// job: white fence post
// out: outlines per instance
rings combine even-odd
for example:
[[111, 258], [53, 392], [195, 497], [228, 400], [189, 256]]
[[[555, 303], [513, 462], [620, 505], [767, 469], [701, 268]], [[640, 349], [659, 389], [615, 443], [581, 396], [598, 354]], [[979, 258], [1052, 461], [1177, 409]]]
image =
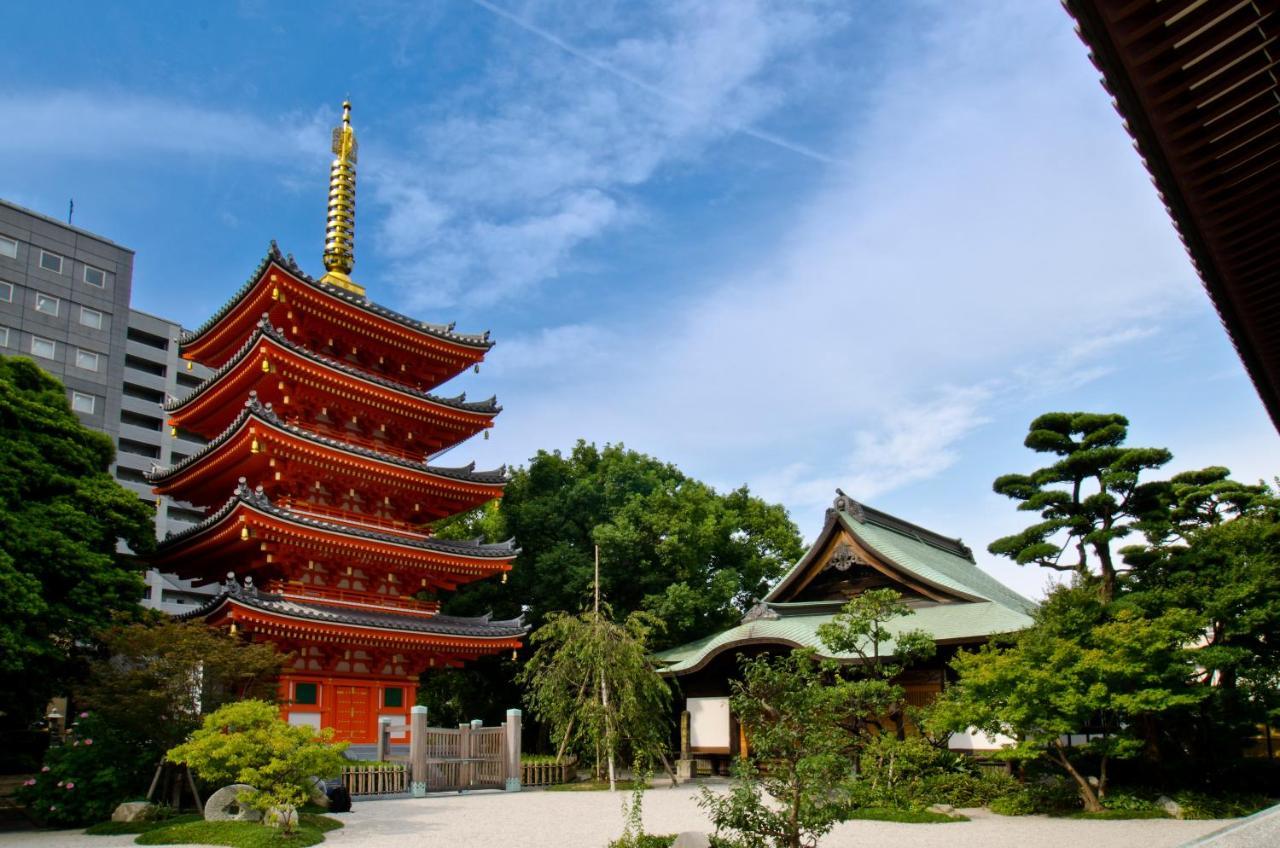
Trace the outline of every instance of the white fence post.
[[411, 708], [410, 735], [410, 787], [413, 797], [422, 797], [426, 795], [427, 779], [427, 740], [428, 710], [426, 706], [416, 705]]
[[521, 788], [521, 730], [522, 714], [519, 709], [509, 709], [506, 714], [507, 720], [505, 724], [507, 761], [506, 772], [505, 790], [511, 792], [518, 792]]

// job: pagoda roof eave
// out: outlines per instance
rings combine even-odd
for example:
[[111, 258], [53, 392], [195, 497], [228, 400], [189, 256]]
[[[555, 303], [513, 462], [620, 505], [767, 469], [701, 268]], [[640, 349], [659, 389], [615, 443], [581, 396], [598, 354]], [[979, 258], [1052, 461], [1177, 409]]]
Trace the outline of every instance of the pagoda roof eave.
[[486, 643], [511, 643], [522, 639], [530, 629], [521, 618], [494, 621], [489, 615], [474, 617], [436, 615], [427, 617], [401, 614], [377, 610], [356, 610], [319, 603], [300, 602], [281, 595], [262, 593], [255, 589], [242, 587], [233, 580], [206, 604], [175, 616], [176, 620], [209, 619], [227, 605], [236, 605], [272, 619], [282, 619], [325, 630], [364, 631], [381, 634], [394, 634], [404, 637], [452, 639]]
[[191, 540], [214, 530], [243, 510], [248, 510], [305, 528], [321, 532], [363, 539], [373, 542], [475, 561], [479, 564], [508, 562], [520, 553], [512, 540], [496, 544], [427, 538], [416, 539], [408, 536], [337, 523], [297, 513], [274, 503], [263, 491], [251, 489], [242, 482], [229, 500], [216, 511], [197, 524], [166, 537], [159, 544], [154, 558], [161, 560], [169, 553], [186, 546]]
[[249, 278], [236, 293], [205, 322], [194, 330], [184, 332], [178, 341], [182, 347], [195, 343], [218, 326], [223, 320], [235, 313], [237, 307], [259, 284], [273, 265], [299, 282], [380, 319], [387, 320], [428, 337], [454, 345], [484, 352], [493, 347], [488, 331], [476, 334], [458, 333], [453, 330], [453, 324], [441, 325], [422, 322], [385, 307], [330, 283], [312, 277], [300, 268], [292, 256], [283, 254], [273, 239], [266, 254]]
[[419, 402], [423, 402], [447, 409], [493, 418], [502, 410], [495, 396], [479, 402], [467, 402], [465, 393], [453, 398], [446, 398], [422, 391], [321, 355], [291, 341], [264, 315], [252, 334], [235, 354], [185, 397], [165, 402], [162, 407], [167, 413], [178, 413], [202, 396], [250, 356], [260, 342], [266, 340], [319, 366], [400, 394]]
[[458, 467], [440, 467], [414, 461], [339, 440], [326, 437], [282, 420], [272, 410], [269, 404], [263, 405], [257, 400], [256, 393], [252, 393], [244, 409], [222, 433], [195, 453], [168, 467], [145, 472], [146, 479], [154, 485], [160, 486], [200, 463], [239, 433], [251, 419], [284, 434], [342, 453], [447, 480], [483, 486], [504, 486], [508, 481], [505, 465], [489, 471], [476, 472], [474, 463]]

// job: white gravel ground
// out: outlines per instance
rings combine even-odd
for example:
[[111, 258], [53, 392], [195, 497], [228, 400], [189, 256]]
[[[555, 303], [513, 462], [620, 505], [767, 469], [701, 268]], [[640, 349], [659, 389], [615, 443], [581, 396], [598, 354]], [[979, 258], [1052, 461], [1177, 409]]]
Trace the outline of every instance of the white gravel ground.
[[[602, 848], [622, 830], [621, 802], [627, 793], [587, 792], [548, 792], [535, 790], [512, 794], [491, 792], [432, 796], [425, 799], [358, 802], [350, 814], [340, 815], [346, 827], [327, 836], [325, 848], [415, 848], [419, 846], [446, 846], [454, 848]], [[912, 848], [1044, 848], [1067, 846], [1074, 848], [1171, 848], [1204, 836], [1230, 823], [1223, 821], [1140, 820], [1100, 821], [998, 816], [982, 810], [970, 810], [971, 822], [928, 825], [862, 821], [843, 823], [821, 842], [822, 848], [849, 848], [873, 845], [900, 845]], [[706, 817], [697, 805], [698, 789], [684, 786], [675, 789], [657, 788], [646, 793], [644, 804], [646, 830], [657, 833], [709, 829]], [[132, 844], [132, 837], [88, 837], [77, 831], [0, 833], [0, 848], [110, 848]]]

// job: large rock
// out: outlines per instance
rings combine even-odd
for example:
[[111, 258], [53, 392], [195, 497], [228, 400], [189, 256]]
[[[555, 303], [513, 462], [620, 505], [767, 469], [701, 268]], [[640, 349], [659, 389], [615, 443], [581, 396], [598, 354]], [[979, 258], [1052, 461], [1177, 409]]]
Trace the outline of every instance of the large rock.
[[139, 802], [125, 802], [118, 805], [112, 814], [111, 821], [116, 822], [131, 823], [151, 820], [157, 807], [153, 804], [146, 801]]
[[1162, 795], [1157, 799], [1156, 804], [1166, 812], [1171, 818], [1182, 819], [1184, 815], [1183, 807], [1168, 796]]
[[311, 803], [326, 809], [329, 807], [329, 798], [327, 792], [327, 782], [320, 778], [314, 776], [311, 780], [309, 799]]
[[205, 805], [204, 818], [208, 821], [260, 821], [263, 813], [240, 802], [238, 796], [243, 793], [256, 791], [254, 787], [246, 784], [232, 784], [218, 790], [211, 795]]
[[709, 836], [703, 832], [687, 831], [679, 833], [671, 844], [671, 848], [710, 848], [710, 843]]

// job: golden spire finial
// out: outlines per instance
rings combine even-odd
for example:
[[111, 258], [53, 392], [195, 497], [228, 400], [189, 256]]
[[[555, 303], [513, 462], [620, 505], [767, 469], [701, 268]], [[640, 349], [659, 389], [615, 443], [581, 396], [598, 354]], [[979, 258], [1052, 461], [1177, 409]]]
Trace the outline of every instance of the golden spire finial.
[[354, 264], [354, 244], [356, 163], [358, 147], [355, 134], [350, 122], [351, 105], [349, 100], [343, 103], [342, 125], [334, 128], [332, 136], [332, 151], [337, 157], [331, 165], [327, 223], [324, 256], [324, 264], [327, 272], [321, 280], [336, 285], [360, 295], [364, 295], [364, 288], [353, 282], [349, 276]]

